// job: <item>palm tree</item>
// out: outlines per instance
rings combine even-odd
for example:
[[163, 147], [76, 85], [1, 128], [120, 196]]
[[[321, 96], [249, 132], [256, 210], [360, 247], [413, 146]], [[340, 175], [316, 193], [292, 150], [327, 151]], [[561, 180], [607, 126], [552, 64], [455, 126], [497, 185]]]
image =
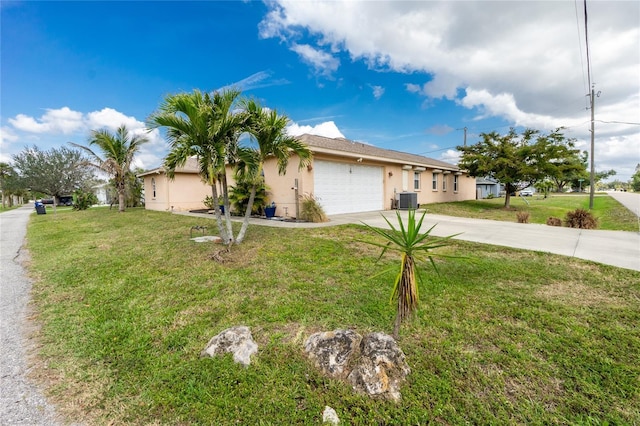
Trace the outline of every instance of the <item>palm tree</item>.
[[216, 205], [215, 212], [220, 235], [225, 243], [230, 245], [233, 241], [233, 235], [229, 211], [229, 201], [226, 174], [226, 164], [236, 155], [238, 138], [243, 128], [244, 115], [236, 113], [235, 108], [236, 101], [240, 94], [238, 90], [228, 90], [211, 94], [195, 90], [191, 93], [181, 93], [167, 96], [157, 111], [152, 114], [147, 121], [150, 128], [166, 127], [170, 150], [164, 162], [169, 178], [175, 177], [175, 169], [185, 165], [188, 158], [197, 157], [200, 177], [211, 187], [213, 200], [218, 200], [218, 185], [220, 185], [220, 194], [224, 201], [225, 224], [223, 223], [220, 209]]
[[299, 160], [299, 170], [311, 163], [312, 154], [308, 147], [294, 137], [286, 135], [286, 127], [289, 120], [287, 116], [278, 114], [276, 110], [263, 109], [256, 100], [249, 100], [243, 103], [247, 119], [247, 130], [258, 146], [254, 148], [247, 148], [243, 151], [240, 151], [239, 160], [237, 164], [237, 175], [241, 179], [252, 184], [249, 200], [243, 223], [236, 242], [241, 242], [244, 238], [254, 202], [256, 190], [260, 185], [264, 185], [264, 162], [270, 157], [275, 157], [280, 175], [284, 175], [291, 155], [296, 155]]
[[[73, 143], [70, 144], [84, 150], [90, 155], [91, 159], [87, 164], [98, 169], [103, 171], [111, 176], [118, 195], [119, 203], [119, 212], [125, 212], [125, 194], [128, 180], [131, 172], [130, 169], [134, 156], [139, 150], [141, 145], [150, 141], [145, 136], [137, 135], [132, 135], [124, 124], [118, 128], [114, 134], [105, 129], [93, 130], [89, 139], [89, 146], [85, 146]], [[102, 157], [95, 152], [90, 147], [96, 145], [101, 151]]]
[[396, 316], [394, 324], [393, 337], [398, 338], [401, 323], [417, 310], [419, 301], [419, 295], [416, 279], [418, 270], [416, 269], [417, 261], [425, 261], [424, 256], [428, 259], [437, 272], [434, 256], [447, 257], [453, 257], [440, 254], [433, 253], [434, 249], [448, 245], [448, 240], [460, 234], [443, 237], [434, 237], [430, 235], [435, 225], [421, 234], [421, 227], [426, 214], [426, 209], [418, 221], [416, 221], [415, 210], [409, 210], [406, 227], [403, 222], [400, 213], [396, 212], [399, 227], [397, 228], [385, 217], [383, 217], [390, 229], [382, 229], [363, 224], [369, 229], [385, 239], [387, 243], [361, 240], [363, 242], [383, 248], [380, 258], [389, 250], [398, 251], [401, 255], [400, 269], [395, 278], [391, 300], [395, 300], [397, 307]]

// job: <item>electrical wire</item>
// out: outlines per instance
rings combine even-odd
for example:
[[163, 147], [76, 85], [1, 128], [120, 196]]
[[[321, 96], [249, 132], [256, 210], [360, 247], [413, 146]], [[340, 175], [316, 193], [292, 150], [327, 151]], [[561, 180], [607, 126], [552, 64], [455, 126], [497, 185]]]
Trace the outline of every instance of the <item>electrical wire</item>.
[[[584, 60], [582, 48], [582, 40], [580, 30], [578, 11], [577, 0], [574, 0], [574, 5], [576, 20], [577, 29], [578, 37], [578, 41], [581, 63], [582, 76], [583, 82], [583, 86], [585, 93], [589, 90], [586, 83], [585, 74], [584, 68], [585, 68]], [[585, 104], [585, 109], [589, 109], [589, 105], [585, 97], [583, 97]]]

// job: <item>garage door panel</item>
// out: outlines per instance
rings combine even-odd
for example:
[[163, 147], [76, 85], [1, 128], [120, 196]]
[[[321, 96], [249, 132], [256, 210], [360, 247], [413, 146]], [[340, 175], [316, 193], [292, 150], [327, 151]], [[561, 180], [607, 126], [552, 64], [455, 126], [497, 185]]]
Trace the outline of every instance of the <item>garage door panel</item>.
[[383, 209], [383, 167], [325, 161], [315, 161], [314, 166], [314, 193], [327, 214], [336, 214], [379, 210]]

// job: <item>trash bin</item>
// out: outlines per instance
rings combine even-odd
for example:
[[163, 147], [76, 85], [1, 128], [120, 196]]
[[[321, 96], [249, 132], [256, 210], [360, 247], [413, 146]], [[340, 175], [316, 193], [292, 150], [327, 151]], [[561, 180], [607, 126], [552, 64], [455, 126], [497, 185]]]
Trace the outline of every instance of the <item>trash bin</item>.
[[42, 214], [46, 214], [46, 209], [45, 205], [41, 202], [36, 202], [35, 204], [35, 208], [38, 215]]

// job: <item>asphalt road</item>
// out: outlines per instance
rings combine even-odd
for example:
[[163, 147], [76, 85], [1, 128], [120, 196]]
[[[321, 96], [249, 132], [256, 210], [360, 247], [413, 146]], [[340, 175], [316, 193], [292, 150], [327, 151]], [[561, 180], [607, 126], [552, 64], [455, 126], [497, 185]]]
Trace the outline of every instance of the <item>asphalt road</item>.
[[29, 216], [34, 210], [33, 205], [0, 213], [0, 267], [1, 271], [0, 302], [0, 425], [7, 426], [57, 425], [55, 410], [46, 400], [39, 388], [29, 378], [29, 368], [27, 362], [27, 357], [33, 345], [29, 338], [29, 324], [27, 320], [29, 295], [31, 284], [24, 271], [21, 263], [27, 259], [27, 253], [22, 248]]

